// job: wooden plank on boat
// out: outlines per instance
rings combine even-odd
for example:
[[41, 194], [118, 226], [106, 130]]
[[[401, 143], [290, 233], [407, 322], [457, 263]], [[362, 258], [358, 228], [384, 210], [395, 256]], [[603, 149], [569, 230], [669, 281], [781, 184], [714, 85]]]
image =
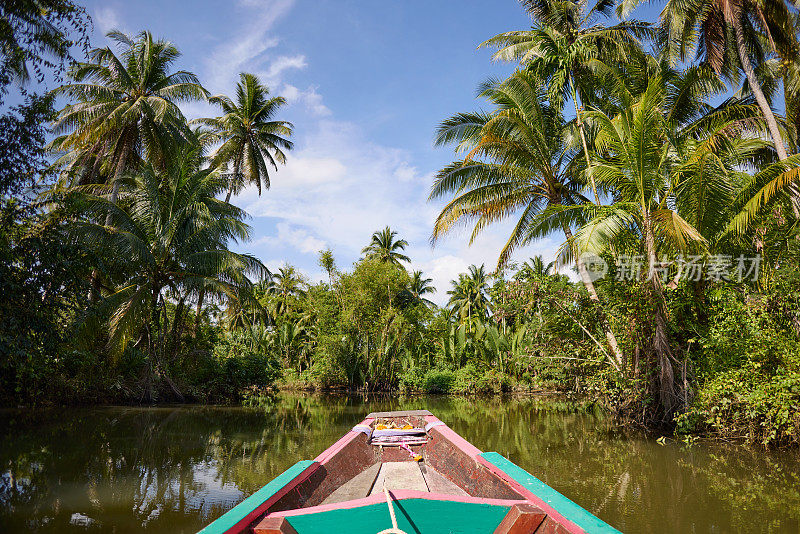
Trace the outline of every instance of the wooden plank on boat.
[[511, 508], [503, 520], [494, 532], [494, 534], [530, 534], [536, 532], [539, 527], [546, 518], [546, 514], [538, 507], [525, 503], [527, 504], [517, 504], [511, 507]]
[[430, 492], [443, 494], [463, 496], [467, 496], [469, 495], [466, 491], [437, 471], [426, 465], [420, 463], [420, 469]]
[[400, 462], [384, 462], [382, 465], [370, 494], [371, 495], [383, 492], [384, 481], [388, 490], [414, 490], [426, 492], [429, 491], [427, 485], [417, 462], [411, 461], [404, 461]]
[[298, 534], [296, 530], [295, 530], [285, 517], [267, 517], [260, 521], [253, 529], [253, 534]]
[[327, 498], [322, 501], [321, 505], [332, 504], [367, 497], [370, 493], [381, 467], [381, 463], [376, 463], [363, 471], [332, 492]]
[[365, 417], [374, 419], [379, 418], [405, 417], [412, 416], [429, 416], [434, 415], [428, 410], [408, 410], [404, 411], [378, 412], [372, 412]]

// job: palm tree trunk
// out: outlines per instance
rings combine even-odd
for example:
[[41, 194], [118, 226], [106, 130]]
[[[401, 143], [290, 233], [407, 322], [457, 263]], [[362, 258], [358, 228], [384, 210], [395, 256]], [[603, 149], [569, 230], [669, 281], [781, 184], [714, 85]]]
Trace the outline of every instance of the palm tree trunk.
[[[581, 280], [588, 292], [591, 300], [599, 303], [600, 301], [592, 280], [585, 265], [580, 260], [577, 253], [577, 249], [574, 245], [573, 235], [568, 225], [564, 224], [563, 231], [568, 242], [573, 251]], [[613, 367], [618, 371], [622, 371], [623, 359], [622, 353], [615, 336], [601, 307], [600, 310], [600, 316], [601, 326], [604, 331], [605, 336], [613, 354], [613, 358], [610, 358]]]
[[581, 116], [581, 112], [579, 107], [577, 91], [572, 80], [570, 82], [573, 95], [573, 99], [576, 115], [576, 119], [587, 165], [587, 171], [593, 191], [595, 199], [595, 203], [599, 205], [600, 203], [599, 197], [593, 175], [591, 171], [592, 167], [591, 160], [585, 135], [584, 126]]
[[[116, 204], [117, 202], [122, 176], [125, 170], [130, 150], [130, 143], [124, 142], [112, 181], [112, 190], [110, 200], [112, 204]], [[93, 269], [91, 276], [91, 287], [89, 295], [89, 301], [93, 303], [98, 300], [100, 290], [99, 283], [99, 270]], [[105, 219], [105, 227], [111, 226], [112, 221], [112, 214], [110, 210]]]
[[234, 165], [233, 173], [231, 181], [226, 197], [226, 203], [230, 203], [230, 200], [235, 186], [236, 180], [240, 172], [240, 163], [238, 159]]
[[732, 24], [735, 30], [737, 49], [741, 64], [749, 83], [752, 92], [763, 114], [780, 160], [784, 160], [788, 157], [786, 150], [777, 122], [770, 106], [761, 88], [750, 60], [745, 41], [743, 28], [740, 17], [733, 17]]
[[194, 338], [197, 339], [199, 335], [199, 331], [201, 322], [201, 315], [204, 298], [205, 292], [205, 288], [201, 288], [199, 292], [198, 299], [196, 306], [196, 315], [194, 329]]
[[[752, 92], [760, 108], [765, 119], [777, 153], [780, 161], [786, 160], [788, 156], [776, 118], [761, 88], [750, 59], [746, 46], [741, 18], [734, 16], [732, 22], [736, 37], [737, 49], [741, 64], [749, 83]], [[793, 183], [790, 187], [793, 212], [796, 218], [800, 218], [800, 189]]]
[[654, 333], [652, 341], [653, 349], [658, 362], [659, 399], [665, 421], [671, 421], [676, 408], [678, 396], [675, 390], [675, 378], [672, 363], [673, 359], [667, 331], [666, 306], [661, 277], [656, 274], [655, 268], [658, 261], [656, 253], [655, 239], [652, 219], [648, 211], [644, 215], [644, 228], [646, 252], [648, 259], [648, 273], [650, 289], [650, 296], [654, 309]]

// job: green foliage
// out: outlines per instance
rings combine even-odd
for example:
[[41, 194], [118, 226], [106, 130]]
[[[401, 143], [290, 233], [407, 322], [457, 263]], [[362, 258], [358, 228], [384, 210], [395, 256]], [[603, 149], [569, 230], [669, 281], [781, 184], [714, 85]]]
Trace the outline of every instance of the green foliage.
[[5, 2], [0, 7], [0, 18], [2, 25], [0, 32], [0, 104], [7, 90], [7, 85], [13, 81], [23, 84], [32, 78], [41, 83], [50, 74], [61, 74], [66, 64], [71, 60], [70, 48], [74, 46], [85, 50], [88, 46], [88, 28], [90, 24], [89, 18], [84, 8], [69, 0], [18, 0]]
[[800, 444], [800, 340], [795, 328], [786, 324], [786, 313], [793, 317], [796, 309], [792, 304], [781, 313], [775, 309], [775, 301], [794, 302], [799, 292], [795, 284], [795, 289], [766, 298], [720, 289], [711, 295], [710, 325], [707, 334], [698, 340], [700, 354], [697, 358], [698, 381], [696, 398], [690, 409], [679, 418], [679, 430], [685, 432], [703, 431], [726, 438], [744, 439], [765, 445]]
[[[235, 331], [226, 334], [215, 344], [212, 356], [213, 367], [203, 381], [207, 388], [206, 392], [215, 398], [229, 399], [244, 395], [252, 399], [252, 388], [265, 389], [272, 385], [280, 374], [280, 367], [276, 359], [253, 342], [252, 336], [240, 331]], [[250, 390], [246, 395], [245, 390]]]
[[431, 369], [426, 373], [422, 379], [422, 390], [427, 393], [450, 393], [453, 388], [454, 383], [456, 379], [456, 374], [451, 370]]

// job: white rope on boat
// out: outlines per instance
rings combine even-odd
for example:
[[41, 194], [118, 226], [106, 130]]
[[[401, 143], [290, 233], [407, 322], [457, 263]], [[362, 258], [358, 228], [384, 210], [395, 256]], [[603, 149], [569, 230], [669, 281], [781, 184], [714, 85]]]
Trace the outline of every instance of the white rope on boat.
[[377, 534], [407, 534], [406, 532], [398, 528], [398, 526], [395, 514], [392, 503], [393, 499], [384, 481], [383, 490], [386, 497], [388, 507], [392, 524], [392, 528], [386, 529]]

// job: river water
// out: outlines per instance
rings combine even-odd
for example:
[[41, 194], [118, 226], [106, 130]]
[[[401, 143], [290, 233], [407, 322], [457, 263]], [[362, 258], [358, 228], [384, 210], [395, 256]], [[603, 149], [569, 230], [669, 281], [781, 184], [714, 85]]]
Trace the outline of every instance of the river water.
[[154, 407], [115, 407], [38, 411], [0, 411], [0, 532], [35, 532], [194, 533], [300, 459], [312, 459], [371, 411], [427, 408], [480, 449], [499, 452], [625, 533], [673, 533], [800, 532], [800, 459], [797, 451], [768, 452], [739, 445], [666, 443], [662, 445], [651, 438], [613, 433], [602, 413], [577, 411], [568, 403], [546, 398], [357, 397], [283, 394], [267, 408], [184, 406]]

